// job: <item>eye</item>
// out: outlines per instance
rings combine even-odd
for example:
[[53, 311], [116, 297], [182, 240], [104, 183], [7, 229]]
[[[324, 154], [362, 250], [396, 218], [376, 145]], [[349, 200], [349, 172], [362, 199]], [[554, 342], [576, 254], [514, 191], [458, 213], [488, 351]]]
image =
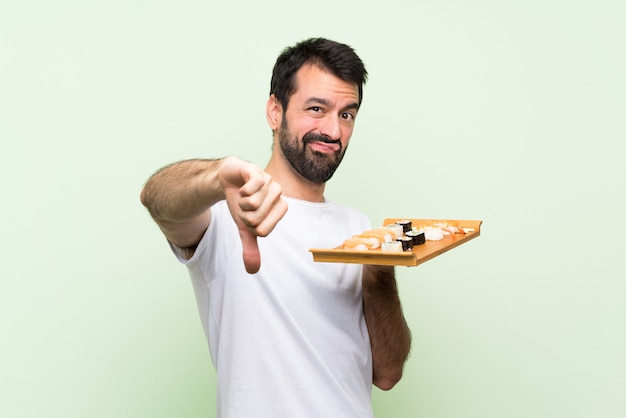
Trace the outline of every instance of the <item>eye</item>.
[[318, 113], [322, 111], [322, 108], [318, 106], [313, 106], [308, 109], [314, 112], [317, 113]]
[[354, 120], [356, 116], [354, 113], [348, 112], [344, 112], [341, 114], [341, 118], [345, 120], [352, 121]]

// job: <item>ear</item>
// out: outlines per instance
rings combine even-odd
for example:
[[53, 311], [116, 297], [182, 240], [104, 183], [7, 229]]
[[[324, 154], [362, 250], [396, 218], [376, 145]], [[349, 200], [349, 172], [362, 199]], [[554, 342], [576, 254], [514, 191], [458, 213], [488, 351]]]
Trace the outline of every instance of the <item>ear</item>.
[[279, 127], [282, 120], [283, 114], [283, 109], [281, 104], [279, 103], [274, 94], [272, 94], [269, 98], [267, 102], [266, 109], [266, 115], [268, 123], [272, 131], [275, 131]]

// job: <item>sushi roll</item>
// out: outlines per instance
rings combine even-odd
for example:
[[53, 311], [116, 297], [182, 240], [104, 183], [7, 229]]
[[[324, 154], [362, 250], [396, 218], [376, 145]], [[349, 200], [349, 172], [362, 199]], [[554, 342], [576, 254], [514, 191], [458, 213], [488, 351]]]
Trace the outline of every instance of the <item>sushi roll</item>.
[[404, 236], [400, 238], [395, 239], [397, 240], [396, 241], [401, 243], [403, 251], [407, 251], [412, 249], [413, 247], [413, 239], [410, 237]]
[[426, 239], [424, 232], [419, 232], [412, 230], [407, 232], [406, 231], [406, 236], [411, 238], [413, 241], [413, 245], [416, 246], [420, 245], [425, 243]]
[[400, 225], [403, 229], [403, 233], [405, 233], [412, 230], [412, 222], [409, 220], [400, 220], [402, 221], [397, 221], [396, 224]]

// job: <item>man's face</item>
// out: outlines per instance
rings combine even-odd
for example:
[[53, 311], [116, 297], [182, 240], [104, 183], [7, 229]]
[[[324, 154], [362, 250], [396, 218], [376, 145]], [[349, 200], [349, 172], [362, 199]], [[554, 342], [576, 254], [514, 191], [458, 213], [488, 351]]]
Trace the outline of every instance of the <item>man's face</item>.
[[358, 89], [356, 85], [342, 80], [315, 66], [308, 65], [300, 69], [296, 76], [296, 88], [289, 101], [288, 109], [283, 114], [282, 121], [278, 129], [279, 144], [283, 154], [294, 170], [306, 179], [314, 183], [323, 183], [330, 179], [339, 165], [346, 151], [354, 126], [354, 122], [358, 108]]

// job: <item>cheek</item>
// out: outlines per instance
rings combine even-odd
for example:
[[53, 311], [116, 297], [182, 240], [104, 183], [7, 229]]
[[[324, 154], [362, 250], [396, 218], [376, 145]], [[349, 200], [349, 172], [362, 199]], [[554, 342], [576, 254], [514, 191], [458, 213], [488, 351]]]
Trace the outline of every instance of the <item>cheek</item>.
[[290, 113], [288, 109], [286, 122], [288, 123], [288, 128], [291, 135], [295, 137], [300, 139], [306, 134], [310, 132], [317, 132], [318, 128], [316, 120], [296, 113]]
[[306, 118], [308, 119], [300, 120], [297, 126], [297, 132], [299, 137], [302, 138], [304, 135], [312, 132], [319, 133], [320, 129], [319, 128], [319, 124], [313, 119]]
[[341, 141], [344, 148], [348, 145], [349, 142], [353, 132], [353, 128], [351, 127], [345, 127], [347, 128], [342, 128], [341, 133], [342, 131]]

